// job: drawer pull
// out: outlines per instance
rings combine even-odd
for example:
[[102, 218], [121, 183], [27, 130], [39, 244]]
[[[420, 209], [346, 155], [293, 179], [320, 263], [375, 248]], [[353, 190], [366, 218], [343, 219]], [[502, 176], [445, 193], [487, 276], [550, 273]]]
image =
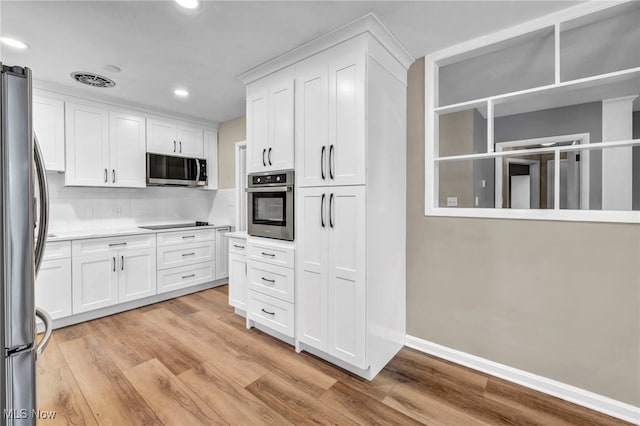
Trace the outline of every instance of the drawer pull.
[[189, 236], [182, 236], [182, 239], [195, 238], [195, 235], [191, 235]]
[[236, 245], [238, 244], [233, 244], [233, 246], [240, 249], [244, 249], [245, 247], [246, 246]]
[[272, 279], [268, 279], [264, 277], [261, 278], [261, 279], [266, 282], [273, 283], [275, 283], [275, 280]]
[[264, 313], [271, 315], [275, 315], [275, 312], [271, 312], [267, 311], [263, 308], [260, 310]]
[[269, 253], [261, 252], [262, 255], [271, 257], [275, 257], [275, 254]]
[[126, 243], [128, 242], [124, 242], [120, 243], [113, 243], [109, 244], [109, 247], [123, 246], [128, 244]]
[[195, 272], [194, 274], [186, 275], [187, 276], [182, 276], [183, 279], [194, 277], [195, 277]]
[[194, 252], [190, 252], [192, 253], [185, 253], [181, 255], [184, 257], [193, 255], [197, 254]]

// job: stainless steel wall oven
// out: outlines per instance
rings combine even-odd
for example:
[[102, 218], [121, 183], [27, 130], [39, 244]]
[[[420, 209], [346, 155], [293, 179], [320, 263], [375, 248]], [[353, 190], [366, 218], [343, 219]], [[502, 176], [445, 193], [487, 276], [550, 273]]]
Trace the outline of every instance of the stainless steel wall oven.
[[249, 174], [247, 187], [248, 199], [248, 235], [293, 241], [294, 237], [294, 170], [285, 170], [283, 171], [276, 171], [262, 172]]

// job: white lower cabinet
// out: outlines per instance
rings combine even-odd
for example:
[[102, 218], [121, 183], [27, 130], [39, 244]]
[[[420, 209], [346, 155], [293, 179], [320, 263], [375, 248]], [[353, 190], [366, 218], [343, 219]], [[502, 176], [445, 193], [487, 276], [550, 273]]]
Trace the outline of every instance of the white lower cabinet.
[[249, 237], [246, 244], [247, 260], [247, 274], [246, 279], [247, 293], [247, 326], [249, 327], [257, 323], [292, 339], [296, 336], [294, 323], [295, 315], [294, 267], [295, 255], [295, 247], [292, 243], [261, 238]]
[[216, 232], [212, 229], [198, 229], [196, 230], [167, 232], [158, 234], [157, 261], [157, 293], [164, 293], [213, 281], [216, 279]]
[[156, 240], [155, 235], [146, 235], [141, 238], [133, 235], [130, 242], [126, 238], [108, 239], [81, 240], [73, 242], [73, 253], [79, 253], [86, 247], [94, 247], [94, 254], [74, 256], [72, 268], [72, 285], [73, 315], [125, 302], [150, 296], [156, 294], [156, 256], [154, 248], [128, 248], [127, 243], [134, 247], [142, 241], [147, 245], [154, 247]]
[[158, 271], [158, 293], [164, 293], [215, 280], [215, 267], [213, 262], [207, 262], [194, 265], [167, 269]]
[[247, 308], [247, 263], [245, 250], [246, 248], [246, 243], [245, 239], [229, 237], [228, 241], [229, 249], [229, 264], [228, 268], [229, 278], [229, 304], [234, 307], [246, 312]]
[[120, 267], [118, 281], [119, 295], [118, 302], [120, 303], [145, 297], [151, 296], [156, 294], [156, 254], [154, 249], [140, 249], [136, 250], [124, 251], [120, 253]]
[[276, 298], [254, 291], [249, 291], [249, 296], [247, 316], [252, 321], [259, 323], [290, 338], [294, 338], [294, 305]]
[[35, 286], [35, 299], [36, 305], [48, 312], [52, 319], [58, 319], [72, 315], [71, 264], [71, 254], [70, 244], [67, 240], [63, 242], [56, 242], [47, 244], [43, 260], [38, 273]]
[[323, 351], [358, 368], [366, 369], [365, 344], [366, 297], [365, 286], [365, 222], [365, 186], [347, 186], [324, 188], [301, 188], [298, 193], [298, 206], [301, 219], [298, 228], [298, 257], [297, 268], [300, 279], [297, 289], [298, 315], [297, 338], [303, 343]]
[[230, 231], [230, 227], [225, 227], [221, 228], [216, 228], [216, 279], [221, 279], [229, 277], [229, 260], [227, 238], [224, 234]]

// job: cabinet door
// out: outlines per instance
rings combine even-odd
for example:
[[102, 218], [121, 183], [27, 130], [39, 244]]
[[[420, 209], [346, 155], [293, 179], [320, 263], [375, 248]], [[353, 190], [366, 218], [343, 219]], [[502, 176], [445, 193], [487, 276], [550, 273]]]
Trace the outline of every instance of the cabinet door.
[[365, 178], [365, 76], [364, 55], [340, 55], [331, 60], [329, 68], [329, 170], [331, 184], [340, 185], [348, 185], [365, 184]]
[[109, 119], [107, 110], [89, 106], [66, 103], [66, 163], [65, 184], [83, 186], [108, 186], [109, 152], [109, 142], [108, 138], [109, 128]]
[[217, 131], [211, 130], [204, 130], [204, 157], [207, 161], [207, 185], [204, 189], [213, 190], [218, 190], [218, 136]]
[[329, 354], [360, 368], [366, 368], [365, 361], [365, 313], [365, 257], [366, 253], [365, 226], [365, 188], [361, 186], [331, 188], [329, 198], [329, 219], [328, 300]]
[[296, 184], [300, 187], [327, 185], [328, 176], [328, 95], [328, 67], [324, 64], [318, 64], [314, 63], [300, 66], [296, 79], [295, 93], [296, 97], [295, 107], [296, 127], [295, 158], [296, 168]]
[[145, 119], [138, 116], [115, 112], [109, 112], [110, 126], [110, 161], [109, 180], [112, 186], [123, 187], [145, 187], [146, 183], [145, 172], [146, 168], [145, 151]]
[[117, 254], [115, 251], [109, 253], [78, 257], [73, 257], [72, 274], [72, 288], [73, 314], [85, 312], [104, 307], [110, 306], [118, 303], [118, 283], [117, 260]]
[[269, 111], [268, 92], [266, 89], [257, 91], [253, 90], [247, 98], [247, 152], [248, 156], [247, 161], [247, 172], [257, 172], [266, 170], [268, 166], [266, 158], [269, 140]]
[[42, 262], [35, 285], [35, 298], [36, 306], [40, 307], [49, 313], [52, 319], [56, 319], [72, 315], [71, 286], [71, 258], [47, 260]]
[[294, 169], [294, 82], [293, 77], [289, 76], [269, 88], [269, 120], [270, 132], [266, 158], [268, 166], [268, 170]]
[[65, 171], [65, 151], [64, 118], [64, 102], [60, 100], [35, 96], [33, 98], [33, 127], [40, 145], [44, 159], [46, 170], [51, 171]]
[[229, 273], [228, 248], [227, 237], [224, 235], [231, 229], [227, 228], [220, 228], [216, 229], [216, 279], [221, 279], [229, 277]]
[[246, 312], [247, 308], [247, 278], [246, 257], [243, 255], [232, 253], [229, 256], [229, 304], [237, 308]]
[[146, 151], [148, 152], [172, 155], [177, 154], [178, 147], [177, 140], [177, 129], [174, 123], [153, 119], [147, 119], [147, 136]]
[[326, 188], [300, 188], [297, 195], [297, 217], [296, 230], [297, 234], [296, 273], [297, 337], [300, 341], [323, 351], [327, 351], [328, 253], [328, 192]]
[[118, 301], [121, 303], [154, 295], [156, 294], [156, 249], [138, 249], [138, 250], [119, 251], [117, 261], [119, 266], [118, 271], [118, 288], [119, 296]]
[[201, 158], [204, 158], [203, 129], [200, 128], [182, 125], [178, 125], [177, 128], [178, 154], [182, 156]]

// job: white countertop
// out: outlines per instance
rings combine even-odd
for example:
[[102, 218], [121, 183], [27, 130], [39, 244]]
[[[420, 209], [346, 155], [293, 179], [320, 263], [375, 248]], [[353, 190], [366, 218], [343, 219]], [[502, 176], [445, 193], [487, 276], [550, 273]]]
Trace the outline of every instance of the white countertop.
[[112, 228], [94, 229], [88, 229], [68, 230], [62, 231], [52, 230], [47, 238], [48, 242], [64, 241], [69, 240], [108, 237], [114, 237], [130, 235], [149, 234], [200, 229], [212, 229], [229, 227], [231, 225], [206, 225], [208, 226], [189, 227], [152, 230], [135, 227]]
[[234, 232], [229, 232], [225, 233], [226, 238], [227, 237], [236, 238], [246, 239], [247, 237], [247, 231], [236, 231]]

